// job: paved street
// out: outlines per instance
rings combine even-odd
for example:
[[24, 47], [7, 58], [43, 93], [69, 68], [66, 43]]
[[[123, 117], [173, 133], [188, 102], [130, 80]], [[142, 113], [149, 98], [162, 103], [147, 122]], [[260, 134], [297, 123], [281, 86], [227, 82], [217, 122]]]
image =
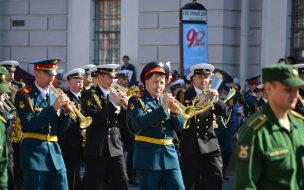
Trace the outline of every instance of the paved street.
[[[223, 190], [232, 190], [233, 186], [233, 182], [234, 180], [233, 176], [227, 176], [231, 179], [228, 181], [224, 181], [223, 188]], [[129, 190], [139, 190], [139, 187], [137, 186], [129, 185]], [[82, 168], [81, 171], [81, 176], [83, 176], [84, 170], [84, 168]]]
[[[229, 176], [230, 178], [230, 180], [228, 181], [224, 181], [223, 188], [222, 190], [232, 190], [233, 186], [233, 177]], [[129, 190], [139, 190], [139, 188], [134, 186], [129, 186]]]

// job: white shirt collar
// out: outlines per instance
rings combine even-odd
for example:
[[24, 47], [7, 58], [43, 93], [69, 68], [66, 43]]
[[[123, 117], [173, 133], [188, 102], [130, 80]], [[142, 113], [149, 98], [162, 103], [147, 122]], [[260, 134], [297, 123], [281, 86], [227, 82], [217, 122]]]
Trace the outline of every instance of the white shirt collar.
[[202, 92], [203, 91], [194, 86], [194, 88], [196, 92], [196, 94], [198, 94]]
[[263, 97], [262, 97], [265, 103], [269, 102], [268, 101], [268, 100]]
[[78, 100], [78, 95], [80, 97], [81, 96], [80, 93], [76, 94], [76, 93], [70, 90], [75, 96]]
[[38, 86], [36, 82], [35, 83], [35, 84], [38, 89], [41, 93], [44, 98], [46, 98], [46, 94], [48, 93], [48, 90], [46, 90]]
[[103, 88], [98, 84], [98, 85], [102, 91], [105, 97], [107, 97], [107, 96], [109, 92], [110, 91], [108, 91]]

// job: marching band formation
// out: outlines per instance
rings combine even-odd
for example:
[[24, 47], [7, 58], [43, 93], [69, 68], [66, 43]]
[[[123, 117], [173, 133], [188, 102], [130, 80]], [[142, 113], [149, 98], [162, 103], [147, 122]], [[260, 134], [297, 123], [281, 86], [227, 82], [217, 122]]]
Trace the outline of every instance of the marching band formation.
[[[169, 62], [154, 61], [146, 64], [140, 74], [140, 84], [136, 81], [135, 70], [119, 70], [120, 65], [115, 64], [95, 65], [86, 65], [80, 68], [73, 69], [65, 73], [56, 73], [60, 59], [46, 59], [29, 62], [34, 67], [35, 81], [27, 86], [23, 83], [14, 81], [14, 73], [19, 63], [15, 61], [0, 61], [0, 92], [1, 96], [0, 107], [0, 189], [51, 190], [99, 190], [108, 185], [110, 189], [117, 190], [128, 189], [128, 183], [139, 185], [141, 190], [174, 190], [207, 189], [218, 190], [222, 189], [223, 180], [229, 180], [225, 173], [232, 153], [231, 136], [238, 137], [235, 179], [235, 189], [304, 189], [304, 135], [302, 86], [304, 88], [304, 64], [290, 65], [277, 64], [262, 69], [263, 84], [260, 83], [260, 75], [247, 79], [249, 90], [241, 92], [236, 80], [225, 72], [206, 63], [193, 65], [190, 69], [191, 73], [185, 78], [190, 82], [185, 89], [186, 81], [175, 71], [171, 70]], [[68, 82], [68, 89], [64, 90], [60, 86], [63, 79]], [[86, 167], [82, 181], [80, 174], [81, 166]], [[301, 94], [298, 99], [298, 88]], [[240, 105], [244, 106], [240, 113]]]

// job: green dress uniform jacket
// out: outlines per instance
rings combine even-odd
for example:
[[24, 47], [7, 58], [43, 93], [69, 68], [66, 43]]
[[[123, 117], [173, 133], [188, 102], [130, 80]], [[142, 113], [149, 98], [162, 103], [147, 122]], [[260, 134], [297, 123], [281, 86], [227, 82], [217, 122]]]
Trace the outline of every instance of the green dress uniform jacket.
[[2, 190], [6, 190], [7, 188], [8, 178], [7, 174], [8, 156], [8, 150], [6, 136], [6, 129], [5, 125], [6, 121], [1, 115], [0, 117], [0, 189]]
[[[173, 143], [166, 146], [149, 142], [142, 141], [136, 140], [138, 136], [151, 138], [159, 140], [162, 139], [168, 140], [173, 138], [173, 129], [177, 132], [181, 131], [183, 128], [183, 118], [179, 115], [171, 115], [168, 113], [168, 109], [164, 110], [162, 106], [156, 104], [156, 102], [148, 92], [149, 91], [144, 90], [142, 96], [134, 96], [130, 98], [128, 105], [128, 116], [132, 122], [132, 126], [134, 126], [136, 135], [135, 140], [133, 166], [135, 169], [148, 170], [167, 170], [176, 168], [180, 168], [176, 151]], [[163, 97], [160, 97], [160, 105], [163, 101]]]
[[[20, 119], [24, 134], [29, 133], [34, 133], [44, 135], [50, 134], [50, 136], [56, 136], [59, 129], [62, 132], [66, 131], [70, 124], [70, 116], [66, 114], [60, 109], [56, 112], [52, 105], [56, 99], [55, 92], [49, 88], [49, 105], [48, 103], [34, 83], [26, 89], [23, 89], [17, 92], [15, 102], [17, 112]], [[26, 169], [42, 171], [50, 171], [51, 168], [54, 167], [58, 170], [64, 169], [65, 165], [62, 156], [61, 150], [57, 142], [51, 142], [49, 143], [45, 140], [41, 140], [33, 138], [24, 138], [21, 148], [21, 168]], [[49, 131], [49, 124], [51, 128]]]
[[267, 103], [260, 112], [256, 113], [245, 122], [240, 132], [238, 143], [237, 159], [235, 173], [235, 181], [234, 188], [235, 190], [256, 189], [266, 190], [275, 189], [291, 189], [293, 190], [304, 189], [304, 137], [304, 124], [303, 117], [298, 113], [292, 111], [288, 111], [288, 115], [290, 122], [291, 131], [290, 132], [282, 126], [281, 126], [268, 103]]

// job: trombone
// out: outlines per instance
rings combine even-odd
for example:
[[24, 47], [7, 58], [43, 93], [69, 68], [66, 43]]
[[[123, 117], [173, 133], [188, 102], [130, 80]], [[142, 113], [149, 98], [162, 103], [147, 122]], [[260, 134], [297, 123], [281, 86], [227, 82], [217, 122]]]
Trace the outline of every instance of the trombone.
[[[77, 108], [73, 102], [69, 101], [63, 108], [65, 112], [67, 112], [75, 122], [78, 117], [80, 120], [80, 128], [84, 129], [90, 126], [92, 122], [92, 118], [90, 117], [86, 117], [82, 115], [82, 114]], [[65, 93], [60, 89], [58, 87], [56, 90], [52, 84], [50, 88], [54, 91], [55, 96], [57, 97], [62, 96], [60, 95]]]

